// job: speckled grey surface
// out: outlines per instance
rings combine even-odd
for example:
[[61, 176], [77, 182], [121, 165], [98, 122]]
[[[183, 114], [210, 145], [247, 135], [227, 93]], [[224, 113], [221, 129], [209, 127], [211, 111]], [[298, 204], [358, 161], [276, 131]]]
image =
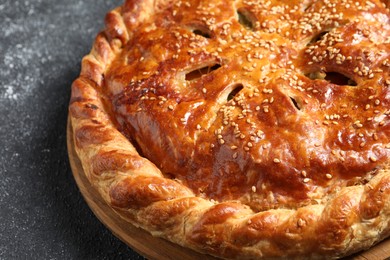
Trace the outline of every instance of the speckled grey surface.
[[64, 1], [46, 0], [0, 0], [0, 200], [0, 259], [143, 259], [111, 234], [94, 216], [82, 198], [73, 179], [67, 158], [66, 143], [66, 129], [67, 107], [70, 94], [70, 85], [79, 73], [81, 57], [88, 53], [95, 35], [103, 28], [103, 19], [106, 12], [117, 5], [121, 4], [122, 0], [68, 0]]

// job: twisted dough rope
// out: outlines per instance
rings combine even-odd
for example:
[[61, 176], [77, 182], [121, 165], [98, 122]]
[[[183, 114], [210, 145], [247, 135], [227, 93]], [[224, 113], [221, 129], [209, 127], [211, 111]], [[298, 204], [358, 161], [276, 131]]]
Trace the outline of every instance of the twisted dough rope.
[[242, 259], [263, 257], [308, 258], [319, 258], [340, 257], [369, 247], [388, 236], [390, 231], [389, 218], [390, 171], [386, 168], [382, 170], [366, 184], [342, 188], [336, 195], [324, 204], [311, 205], [295, 209], [276, 209], [255, 213], [247, 206], [235, 201], [218, 203], [194, 196], [192, 191], [178, 182], [165, 178], [155, 165], [139, 155], [134, 147], [116, 128], [107, 108], [104, 104], [104, 97], [100, 94], [103, 87], [103, 77], [109, 65], [131, 38], [133, 30], [170, 1], [126, 1], [124, 5], [110, 12], [106, 18], [106, 30], [97, 36], [91, 53], [83, 59], [81, 75], [73, 84], [70, 106], [71, 123], [74, 131], [75, 149], [82, 162], [84, 171], [91, 184], [96, 187], [106, 202], [116, 210], [120, 216], [135, 225], [139, 226], [155, 235], [160, 236], [186, 247], [221, 257]]

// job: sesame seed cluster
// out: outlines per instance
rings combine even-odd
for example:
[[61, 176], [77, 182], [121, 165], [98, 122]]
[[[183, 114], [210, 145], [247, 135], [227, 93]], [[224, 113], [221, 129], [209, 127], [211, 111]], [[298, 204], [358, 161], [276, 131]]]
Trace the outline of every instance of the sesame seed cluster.
[[112, 64], [105, 76], [104, 94], [110, 101], [107, 105], [114, 111], [115, 119], [121, 132], [137, 145], [139, 152], [159, 167], [165, 175], [185, 184], [199, 195], [218, 201], [238, 199], [257, 211], [282, 206], [294, 208], [322, 200], [342, 187], [369, 181], [381, 167], [387, 167], [390, 153], [390, 14], [381, 1], [351, 1], [347, 0], [323, 1], [210, 1], [194, 0], [190, 1], [175, 1], [151, 20], [141, 25]]

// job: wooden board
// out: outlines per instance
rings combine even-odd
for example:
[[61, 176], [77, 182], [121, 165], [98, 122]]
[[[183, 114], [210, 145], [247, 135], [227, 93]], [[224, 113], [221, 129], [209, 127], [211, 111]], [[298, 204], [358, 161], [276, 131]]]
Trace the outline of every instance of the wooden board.
[[[98, 192], [90, 184], [84, 174], [83, 169], [74, 148], [72, 128], [70, 126], [70, 122], [68, 119], [67, 134], [67, 142], [69, 158], [73, 174], [77, 184], [84, 198], [91, 209], [97, 217], [112, 233], [137, 252], [142, 255], [151, 260], [169, 260], [173, 259], [188, 260], [216, 260], [217, 258], [210, 256], [201, 254], [189, 249], [184, 248], [163, 239], [154, 237], [145, 231], [134, 226], [125, 221], [116, 214], [103, 200]], [[375, 260], [390, 259], [390, 238], [389, 238], [369, 250], [347, 258], [351, 260]]]

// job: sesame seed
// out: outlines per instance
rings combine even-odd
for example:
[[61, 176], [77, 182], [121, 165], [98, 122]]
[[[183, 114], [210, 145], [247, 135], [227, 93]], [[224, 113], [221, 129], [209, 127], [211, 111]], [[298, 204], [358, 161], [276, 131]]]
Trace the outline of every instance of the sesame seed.
[[362, 128], [363, 127], [363, 123], [362, 125], [361, 122], [358, 120], [354, 122], [354, 125], [358, 128]]
[[305, 225], [306, 221], [301, 218], [299, 218], [297, 222], [298, 227], [303, 227]]
[[332, 177], [332, 175], [328, 173], [327, 172], [326, 177], [327, 179], [331, 179]]
[[255, 186], [251, 186], [253, 187], [251, 188], [253, 192], [256, 192], [256, 187]]
[[370, 156], [369, 159], [371, 162], [376, 162], [377, 160], [378, 159], [372, 156]]
[[308, 183], [310, 180], [310, 178], [304, 178], [303, 181], [304, 183]]
[[273, 160], [274, 163], [279, 164], [281, 162], [280, 159], [276, 158]]

